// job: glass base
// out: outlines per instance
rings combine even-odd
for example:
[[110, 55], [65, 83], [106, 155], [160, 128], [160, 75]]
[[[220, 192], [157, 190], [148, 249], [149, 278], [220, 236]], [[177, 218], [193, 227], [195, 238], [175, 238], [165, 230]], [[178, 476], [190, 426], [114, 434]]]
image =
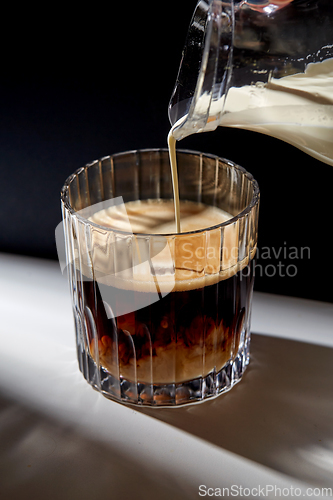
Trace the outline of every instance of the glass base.
[[246, 340], [234, 359], [230, 361], [219, 371], [214, 370], [204, 377], [200, 377], [186, 382], [170, 384], [151, 384], [135, 383], [121, 377], [118, 379], [113, 376], [102, 367], [98, 368], [97, 364], [90, 355], [85, 351], [78, 348], [78, 353], [79, 367], [85, 378], [92, 386], [107, 398], [115, 401], [138, 406], [163, 407], [172, 407], [197, 403], [216, 397], [225, 392], [229, 391], [234, 385], [240, 381], [245, 370], [249, 362], [250, 335], [245, 335]]

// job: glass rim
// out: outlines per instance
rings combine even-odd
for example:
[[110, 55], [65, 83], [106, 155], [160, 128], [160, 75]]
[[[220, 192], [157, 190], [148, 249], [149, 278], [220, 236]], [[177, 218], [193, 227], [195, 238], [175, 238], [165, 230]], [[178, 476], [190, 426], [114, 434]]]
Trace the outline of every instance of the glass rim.
[[179, 233], [175, 232], [167, 233], [149, 233], [124, 231], [117, 228], [113, 228], [109, 226], [104, 226], [96, 223], [82, 216], [73, 208], [69, 202], [68, 191], [70, 183], [73, 181], [74, 177], [87, 168], [95, 164], [104, 160], [118, 158], [127, 155], [134, 155], [151, 152], [154, 153], [169, 153], [168, 148], [145, 148], [126, 151], [108, 155], [92, 161], [79, 168], [67, 177], [61, 191], [61, 200], [65, 208], [69, 211], [72, 216], [77, 218], [83, 222], [97, 228], [110, 232], [120, 234], [127, 236], [146, 237], [177, 237], [185, 235], [198, 234], [224, 227], [231, 225], [243, 218], [252, 211], [253, 208], [259, 203], [260, 193], [258, 182], [254, 178], [252, 174], [248, 172], [245, 168], [229, 160], [217, 155], [188, 149], [177, 149], [176, 154], [186, 155], [187, 154], [209, 158], [223, 163], [239, 171], [252, 183], [253, 191], [251, 200], [243, 210], [228, 220], [218, 224], [197, 230], [183, 232]]

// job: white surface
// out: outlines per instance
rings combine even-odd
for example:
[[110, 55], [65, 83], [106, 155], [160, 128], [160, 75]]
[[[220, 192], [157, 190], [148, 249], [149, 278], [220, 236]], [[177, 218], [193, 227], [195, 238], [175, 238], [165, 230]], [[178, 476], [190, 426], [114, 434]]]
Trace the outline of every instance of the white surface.
[[[316, 498], [327, 498], [326, 494], [318, 495], [321, 488], [333, 488], [333, 305], [255, 293], [252, 321], [253, 340], [251, 364], [241, 383], [228, 393], [214, 400], [193, 406], [174, 409], [135, 409], [106, 400], [87, 384], [78, 370], [75, 350], [73, 321], [67, 279], [61, 275], [58, 263], [0, 254], [0, 318], [0, 495], [11, 500], [28, 498], [69, 499], [113, 498], [118, 499], [186, 499], [199, 498], [199, 486], [230, 488], [240, 496], [240, 488], [267, 488], [273, 490], [267, 497], [277, 498], [281, 487], [291, 497], [294, 491], [309, 496], [308, 488], [315, 488]], [[255, 498], [260, 491], [255, 489], [248, 498]]]
[[313, 343], [326, 346], [333, 347], [333, 304], [328, 303], [262, 293], [254, 292], [252, 320], [252, 331], [262, 334], [275, 336]]

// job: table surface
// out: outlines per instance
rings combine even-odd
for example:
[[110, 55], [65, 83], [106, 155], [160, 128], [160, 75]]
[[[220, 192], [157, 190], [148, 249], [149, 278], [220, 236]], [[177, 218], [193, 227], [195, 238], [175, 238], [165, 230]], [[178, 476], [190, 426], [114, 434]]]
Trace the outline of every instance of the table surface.
[[0, 306], [1, 312], [0, 341], [1, 356], [0, 371], [0, 495], [5, 499], [121, 499], [191, 499], [214, 495], [276, 498], [280, 496], [313, 496], [326, 499], [333, 489], [333, 304], [259, 293], [254, 294], [252, 325], [251, 361], [241, 383], [224, 395], [200, 404], [178, 408], [134, 408], [107, 400], [87, 384], [78, 370], [74, 337], [74, 327], [67, 278], [61, 274], [59, 265], [55, 262], [0, 253]]

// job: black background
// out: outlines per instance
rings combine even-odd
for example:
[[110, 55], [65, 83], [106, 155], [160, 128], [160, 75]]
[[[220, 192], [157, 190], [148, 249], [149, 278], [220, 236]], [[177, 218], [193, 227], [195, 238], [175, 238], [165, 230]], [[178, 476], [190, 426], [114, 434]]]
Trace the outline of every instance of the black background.
[[[0, 120], [0, 186], [1, 206], [0, 251], [56, 259], [54, 229], [61, 220], [59, 193], [64, 181], [73, 171], [94, 159], [125, 150], [166, 146], [166, 138], [169, 128], [167, 108], [177, 73], [187, 29], [196, 0], [182, 0], [182, 2], [114, 2], [103, 7], [80, 4], [79, 11], [48, 7], [47, 11], [26, 9], [4, 14], [1, 47]], [[229, 158], [249, 170], [260, 183], [261, 197], [259, 250], [269, 248], [270, 258], [259, 258], [261, 273], [257, 273], [256, 290], [333, 302], [333, 292], [327, 281], [332, 277], [331, 248], [333, 168], [317, 161], [281, 141], [246, 131], [221, 128], [213, 133], [196, 135], [181, 142], [178, 147], [195, 149]], [[279, 275], [271, 276], [278, 262], [285, 275], [288, 265], [296, 265], [289, 270], [293, 277]], [[285, 254], [292, 251], [300, 256], [302, 247], [308, 247], [303, 259], [286, 259]], [[283, 248], [280, 257], [274, 259], [273, 249]]]

